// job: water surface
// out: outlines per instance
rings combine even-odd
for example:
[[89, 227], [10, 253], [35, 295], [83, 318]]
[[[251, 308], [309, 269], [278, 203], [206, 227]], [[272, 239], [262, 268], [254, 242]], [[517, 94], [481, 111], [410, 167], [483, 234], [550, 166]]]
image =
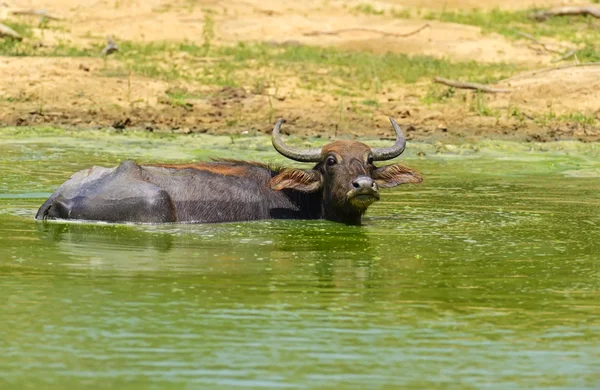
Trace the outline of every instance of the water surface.
[[225, 388], [406, 388], [439, 389], [598, 388], [600, 384], [600, 150], [596, 145], [569, 143], [545, 145], [498, 143], [456, 146], [409, 144], [404, 161], [424, 174], [426, 181], [421, 185], [387, 190], [359, 228], [322, 221], [269, 221], [206, 225], [115, 225], [33, 221], [36, 208], [73, 172], [92, 165], [114, 166], [127, 157], [140, 162], [206, 160], [209, 156], [246, 158], [282, 162], [265, 138], [185, 137], [135, 134], [71, 133], [57, 130], [0, 130], [0, 315], [1, 321], [0, 388]]

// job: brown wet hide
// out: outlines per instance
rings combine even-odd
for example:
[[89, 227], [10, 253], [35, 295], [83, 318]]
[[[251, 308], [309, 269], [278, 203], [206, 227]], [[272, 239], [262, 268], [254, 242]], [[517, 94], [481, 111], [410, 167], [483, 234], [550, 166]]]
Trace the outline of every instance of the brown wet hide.
[[371, 156], [371, 149], [366, 145], [362, 143], [354, 141], [338, 141], [327, 145], [323, 148], [324, 160], [315, 167], [320, 169], [325, 177], [324, 196], [325, 209], [329, 212], [341, 213], [345, 214], [350, 213], [356, 218], [355, 213], [362, 214], [366, 209], [351, 203], [348, 196], [350, 192], [354, 190], [352, 183], [358, 178], [362, 176], [370, 177], [375, 168]]
[[405, 183], [418, 183], [422, 179], [417, 172], [398, 164], [378, 168], [374, 166], [371, 149], [363, 143], [354, 141], [336, 141], [322, 147], [321, 160], [310, 170], [275, 167], [263, 163], [228, 160], [195, 163], [139, 165], [132, 161], [124, 161], [116, 168], [95, 167], [78, 172], [63, 184], [42, 206], [36, 215], [36, 219], [73, 219], [115, 222], [134, 222], [157, 223], [173, 222], [198, 223], [245, 221], [265, 219], [324, 219], [358, 226], [366, 209], [379, 198], [379, 187], [386, 188]]
[[243, 166], [231, 166], [219, 164], [158, 164], [153, 166], [159, 167], [175, 169], [193, 169], [202, 171], [209, 172], [221, 175], [234, 176], [244, 176], [247, 172], [247, 167]]
[[367, 157], [371, 152], [371, 148], [367, 145], [361, 142], [355, 141], [342, 140], [338, 140], [330, 143], [322, 147], [322, 156], [326, 156], [332, 154], [342, 158], [346, 158], [349, 159], [353, 157], [363, 161], [364, 158], [365, 162]]
[[259, 162], [249, 161], [244, 161], [229, 159], [215, 159], [215, 160], [208, 162], [185, 163], [173, 164], [147, 164], [147, 166], [166, 168], [177, 170], [191, 169], [227, 176], [248, 176], [260, 174], [264, 171], [272, 171], [277, 172], [280, 168]]
[[364, 213], [371, 204], [379, 199], [379, 188], [387, 188], [407, 183], [418, 183], [422, 181], [420, 173], [399, 164], [391, 165], [378, 168], [373, 163], [372, 149], [365, 144], [357, 141], [339, 140], [323, 146], [321, 150], [321, 161], [310, 171], [294, 169], [285, 170], [271, 180], [269, 184], [275, 190], [292, 189], [303, 192], [313, 192], [322, 189], [322, 201], [324, 217], [328, 219], [353, 224], [359, 224]]
[[302, 192], [314, 192], [322, 188], [323, 181], [323, 177], [318, 171], [312, 170], [286, 169], [270, 180], [269, 184], [272, 189], [278, 191], [288, 189], [296, 190]]

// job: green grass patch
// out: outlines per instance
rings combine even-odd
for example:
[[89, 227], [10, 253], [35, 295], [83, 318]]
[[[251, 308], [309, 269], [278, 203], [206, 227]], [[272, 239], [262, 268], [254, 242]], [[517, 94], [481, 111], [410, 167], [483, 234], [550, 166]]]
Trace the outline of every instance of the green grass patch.
[[17, 57], [21, 56], [36, 57], [91, 57], [98, 56], [102, 49], [101, 46], [90, 48], [81, 48], [73, 46], [66, 42], [62, 42], [52, 47], [39, 46], [33, 41], [25, 39], [21, 42], [14, 40], [7, 39], [3, 40], [0, 40], [0, 56], [6, 56]]
[[[276, 68], [278, 72], [268, 81], [277, 85], [277, 73], [281, 74], [287, 71], [298, 75], [305, 89], [320, 89], [331, 88], [341, 94], [352, 95], [357, 91], [372, 91], [379, 92], [385, 83], [414, 83], [424, 78], [439, 76], [488, 83], [507, 77], [519, 70], [518, 66], [507, 64], [483, 64], [475, 61], [459, 62], [425, 56], [411, 56], [404, 54], [379, 54], [345, 51], [329, 48], [306, 46], [290, 46], [276, 47], [264, 44], [248, 44], [242, 43], [232, 46], [202, 46], [189, 43], [156, 43], [142, 44], [123, 41], [121, 45], [122, 50], [114, 56], [122, 65], [139, 75], [168, 80], [184, 79], [200, 81], [205, 84], [234, 87], [243, 85], [256, 86], [256, 77], [253, 71]], [[323, 68], [327, 69], [327, 74], [320, 74]], [[171, 60], [175, 55], [179, 59], [175, 61]]]
[[390, 16], [394, 17], [395, 18], [409, 19], [413, 17], [413, 15], [409, 9], [407, 8], [401, 10], [393, 9], [390, 10]]
[[476, 91], [475, 98], [473, 102], [473, 111], [477, 113], [480, 116], [490, 116], [497, 117], [499, 116], [499, 112], [490, 108], [488, 105], [486, 96], [484, 92]]
[[363, 105], [375, 107], [379, 107], [379, 103], [376, 100], [372, 99], [366, 99], [361, 102]]
[[0, 96], [0, 102], [5, 102], [12, 103], [20, 101], [14, 97], [10, 96]]
[[[526, 32], [535, 37], [552, 37], [565, 40], [582, 39], [587, 35], [596, 35], [599, 31], [595, 31], [598, 24], [594, 18], [587, 16], [574, 16], [550, 18], [544, 21], [537, 21], [532, 16], [536, 11], [535, 9], [514, 11], [495, 9], [488, 11], [475, 9], [466, 11], [448, 11], [430, 12], [424, 15], [424, 19], [469, 25], [481, 27], [484, 32], [496, 32], [508, 37], [522, 39], [517, 31]], [[586, 32], [585, 27], [589, 27]]]
[[438, 84], [431, 84], [428, 88], [426, 95], [421, 99], [422, 102], [429, 105], [436, 103], [442, 103], [447, 101], [453, 98], [455, 94], [456, 90], [454, 87], [448, 87], [442, 86]]
[[598, 122], [595, 116], [583, 113], [584, 112], [573, 112], [559, 115], [555, 113], [551, 108], [549, 111], [543, 114], [536, 117], [535, 120], [539, 125], [543, 126], [547, 126], [551, 124], [556, 122], [571, 123], [575, 123], [584, 126], [595, 126]]
[[15, 56], [19, 55], [19, 51], [18, 49], [20, 46], [21, 42], [18, 41], [13, 39], [7, 38], [0, 40], [0, 55], [5, 55]]
[[193, 105], [187, 101], [191, 97], [187, 90], [179, 88], [171, 88], [165, 92], [166, 97], [158, 100], [162, 103], [170, 105], [174, 107], [181, 107], [187, 110], [191, 109]]
[[353, 12], [365, 14], [370, 15], [382, 15], [386, 12], [383, 10], [381, 10], [368, 3], [364, 3], [356, 6], [351, 9]]
[[[567, 41], [572, 42], [573, 46], [578, 46], [577, 56], [581, 61], [588, 62], [598, 61], [600, 57], [600, 21], [590, 16], [578, 16], [556, 17], [550, 18], [544, 21], [537, 21], [532, 16], [536, 9], [513, 11], [495, 9], [488, 11], [475, 9], [467, 11], [432, 11], [422, 16], [428, 20], [435, 20], [452, 23], [462, 24], [480, 27], [484, 33], [497, 33], [514, 40], [527, 40], [521, 33], [529, 34], [537, 39], [550, 38], [560, 41]], [[564, 52], [569, 51], [565, 47]]]
[[[412, 56], [392, 53], [380, 54], [299, 45], [281, 46], [239, 43], [233, 46], [216, 46], [209, 43], [200, 45], [188, 42], [176, 43], [157, 42], [145, 43], [118, 41], [120, 51], [104, 59], [106, 63], [102, 73], [112, 77], [128, 77], [133, 74], [155, 79], [198, 81], [207, 85], [236, 87], [241, 85], [264, 90], [265, 86], [257, 85], [257, 74], [269, 74], [268, 85], [277, 86], [286, 74], [295, 74], [300, 80], [303, 88], [327, 91], [338, 95], [363, 96], [381, 91], [386, 84], [413, 83], [436, 76], [486, 83], [490, 83], [509, 76], [520, 70], [518, 66], [504, 63], [487, 64], [474, 61], [460, 62], [426, 56]], [[76, 48], [65, 43], [49, 48], [36, 48], [28, 40], [0, 47], [0, 55], [13, 56], [25, 55], [34, 56], [99, 57], [104, 43], [86, 48]]]
[[33, 31], [32, 27], [28, 24], [16, 22], [12, 22], [7, 20], [2, 22], [3, 24], [12, 29], [24, 38], [29, 38], [33, 36]]
[[[18, 55], [20, 51], [18, 49], [22, 46], [22, 42], [14, 39], [8, 38], [0, 39], [0, 55], [7, 55], [6, 53], [13, 53], [15, 54], [7, 54], [9, 55]], [[33, 32], [31, 27], [26, 24], [18, 23], [7, 21], [3, 21], [2, 23], [9, 27], [17, 33], [24, 38], [28, 38], [33, 36]]]
[[575, 54], [576, 54], [579, 60], [586, 62], [600, 62], [600, 43], [593, 45], [587, 45], [582, 49], [578, 50]]
[[466, 11], [449, 11], [445, 10], [437, 12], [433, 10], [422, 17], [427, 20], [436, 20], [444, 22], [469, 25], [481, 27], [484, 32], [496, 32], [507, 36], [518, 37], [514, 30], [518, 27], [522, 27], [533, 22], [528, 16], [532, 11], [506, 11], [498, 9], [494, 9], [490, 11], [484, 11], [477, 9]]
[[572, 113], [561, 115], [557, 118], [562, 121], [573, 122], [578, 123], [582, 125], [587, 125], [592, 126], [596, 125], [597, 121], [595, 117], [591, 115], [587, 115], [580, 112], [575, 112], [577, 113]]
[[360, 88], [373, 88], [387, 82], [397, 82], [414, 83], [423, 78], [431, 78], [435, 76], [454, 78], [466, 77], [479, 82], [491, 82], [507, 76], [516, 70], [514, 65], [504, 64], [482, 64], [474, 61], [462, 62], [455, 62], [444, 59], [439, 59], [428, 56], [411, 56], [404, 54], [377, 54], [361, 52], [348, 52], [334, 49], [304, 46], [290, 46], [274, 52], [264, 51], [264, 46], [256, 47], [263, 57], [269, 58], [283, 65], [293, 65], [300, 64], [313, 65], [330, 68], [330, 76], [353, 81]]

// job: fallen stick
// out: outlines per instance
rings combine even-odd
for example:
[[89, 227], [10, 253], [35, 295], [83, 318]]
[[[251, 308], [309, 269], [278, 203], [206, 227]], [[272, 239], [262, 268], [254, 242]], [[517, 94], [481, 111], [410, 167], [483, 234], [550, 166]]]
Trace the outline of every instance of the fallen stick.
[[576, 67], [600, 66], [600, 62], [590, 62], [586, 63], [580, 63], [555, 67], [541, 69], [527, 73], [523, 74], [518, 74], [505, 79], [498, 81], [501, 82], [505, 82], [511, 80], [519, 79], [534, 76], [538, 74], [557, 70], [561, 70]]
[[575, 55], [576, 58], [576, 50], [571, 50], [564, 55], [551, 61], [553, 63], [559, 62], [564, 60], [574, 55]]
[[22, 37], [15, 31], [11, 28], [1, 23], [0, 24], [0, 37], [8, 37], [17, 40], [21, 41]]
[[510, 93], [511, 91], [506, 89], [502, 89], [490, 87], [479, 83], [464, 82], [446, 79], [441, 77], [435, 77], [434, 80], [437, 83], [443, 84], [449, 86], [462, 89], [471, 89], [488, 93]]
[[561, 16], [584, 15], [588, 15], [592, 16], [596, 18], [600, 18], [600, 9], [595, 7], [589, 6], [583, 6], [579, 7], [573, 6], [568, 6], [542, 11], [534, 12], [533, 17], [538, 20], [543, 21], [555, 16]]
[[48, 19], [49, 20], [62, 20], [62, 18], [52, 15], [49, 14], [47, 10], [37, 10], [33, 9], [35, 10], [18, 10], [12, 11], [10, 12], [14, 15], [36, 16], [37, 16]]
[[561, 54], [562, 52], [549, 48], [548, 45], [538, 40], [530, 34], [515, 30], [516, 33], [521, 36], [530, 40], [536, 44], [542, 47], [545, 51], [556, 54]]
[[350, 28], [328, 31], [313, 31], [302, 34], [306, 36], [329, 35], [338, 35], [347, 32], [355, 31], [359, 31], [375, 33], [380, 34], [384, 36], [403, 37], [408, 37], [416, 34], [431, 26], [428, 23], [411, 32], [407, 33], [395, 33], [387, 32], [379, 30], [367, 28]]

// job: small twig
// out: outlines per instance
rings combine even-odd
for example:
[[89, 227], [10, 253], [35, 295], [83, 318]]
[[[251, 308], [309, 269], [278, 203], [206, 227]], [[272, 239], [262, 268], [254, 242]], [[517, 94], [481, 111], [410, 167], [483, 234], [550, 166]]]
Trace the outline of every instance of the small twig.
[[11, 28], [1, 23], [0, 24], [0, 37], [8, 37], [17, 40], [21, 41], [23, 38], [15, 31]]
[[532, 116], [524, 112], [522, 112], [523, 116], [533, 121], [536, 119]]
[[555, 67], [541, 69], [527, 73], [522, 74], [518, 74], [505, 79], [498, 81], [501, 83], [511, 80], [524, 78], [534, 76], [539, 74], [557, 70], [561, 70], [576, 67], [600, 66], [600, 62], [589, 62], [587, 63], [580, 63]]
[[600, 18], [600, 9], [590, 6], [583, 6], [579, 7], [573, 6], [567, 6], [544, 11], [539, 11], [534, 13], [533, 16], [536, 20], [544, 21], [552, 17], [557, 16], [585, 15], [589, 15], [596, 18]]
[[517, 30], [515, 30], [516, 33], [521, 36], [530, 40], [536, 44], [542, 47], [545, 51], [550, 52], [556, 54], [561, 54], [561, 52], [550, 48], [549, 49], [548, 45], [538, 40], [531, 35]]
[[408, 37], [416, 34], [429, 27], [430, 27], [428, 23], [415, 30], [408, 33], [402, 33], [404, 34], [387, 32], [379, 30], [367, 28], [350, 28], [328, 31], [313, 31], [302, 34], [306, 36], [329, 35], [336, 35], [341, 34], [347, 32], [355, 31], [359, 31], [375, 33], [380, 34], [384, 36], [401, 37]]
[[48, 19], [49, 20], [62, 20], [62, 18], [49, 14], [47, 10], [39, 10], [33, 9], [35, 10], [19, 10], [11, 11], [12, 14], [16, 15], [20, 15], [37, 16]]
[[559, 62], [564, 60], [574, 55], [575, 55], [576, 58], [576, 50], [571, 50], [564, 55], [558, 58], [551, 61], [553, 63]]
[[464, 82], [446, 79], [441, 77], [435, 77], [434, 80], [437, 83], [443, 84], [449, 86], [462, 89], [471, 89], [483, 92], [490, 93], [509, 93], [512, 91], [505, 89], [500, 89], [491, 87], [478, 83]]

